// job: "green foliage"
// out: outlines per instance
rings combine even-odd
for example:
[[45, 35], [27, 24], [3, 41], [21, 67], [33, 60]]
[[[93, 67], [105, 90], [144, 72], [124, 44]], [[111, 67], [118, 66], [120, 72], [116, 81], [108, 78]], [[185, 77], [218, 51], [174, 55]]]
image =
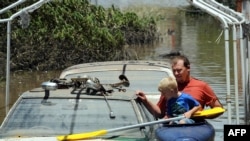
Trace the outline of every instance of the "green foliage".
[[[157, 39], [156, 28], [156, 24], [153, 18], [145, 19], [147, 18], [141, 19], [134, 13], [123, 13], [118, 9], [113, 6], [110, 8], [106, 9], [101, 6], [97, 6], [89, 4], [88, 0], [55, 0], [41, 6], [41, 7], [30, 14], [31, 21], [28, 28], [22, 29], [19, 23], [20, 19], [19, 18], [12, 20], [12, 27], [11, 50], [12, 54], [11, 59], [13, 63], [12, 65], [12, 69], [17, 70], [17, 69], [46, 70], [61, 69], [69, 66], [75, 64], [96, 61], [101, 61], [116, 60], [115, 55], [121, 51], [124, 45], [141, 44], [150, 43]], [[9, 11], [0, 16], [7, 17], [24, 7], [34, 2], [32, 0], [17, 7], [14, 12]], [[6, 41], [1, 39], [1, 47], [0, 48], [2, 52], [6, 52]], [[6, 39], [6, 31], [5, 33], [1, 33], [1, 38]], [[6, 30], [6, 24], [0, 26], [5, 32]], [[5, 2], [6, 5], [12, 2]], [[0, 2], [2, 6], [4, 2]], [[120, 59], [125, 59], [121, 57]]]

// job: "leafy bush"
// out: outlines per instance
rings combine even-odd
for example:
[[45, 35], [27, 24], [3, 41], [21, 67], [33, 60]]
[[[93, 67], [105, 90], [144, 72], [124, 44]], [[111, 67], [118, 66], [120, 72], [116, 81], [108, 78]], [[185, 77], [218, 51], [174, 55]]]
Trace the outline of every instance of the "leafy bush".
[[[156, 31], [156, 23], [152, 17], [140, 19], [134, 12], [123, 13], [118, 9], [113, 6], [107, 9], [106, 9], [101, 6], [92, 5], [86, 0], [54, 0], [43, 5], [28, 15], [24, 13], [23, 15], [24, 19], [30, 17], [30, 22], [27, 28], [20, 26], [20, 17], [13, 19], [11, 29], [11, 52], [12, 70], [50, 70], [61, 69], [76, 64], [97, 61], [120, 60], [125, 58], [120, 56], [124, 45], [145, 44], [151, 43], [158, 38]], [[33, 1], [28, 1], [13, 9], [6, 12], [1, 15], [1, 19], [12, 16], [12, 14], [33, 3]], [[6, 52], [6, 32], [1, 32], [0, 51], [2, 52]], [[13, 2], [2, 0], [0, 3], [0, 7], [5, 7]], [[6, 31], [6, 24], [0, 24], [2, 31]]]

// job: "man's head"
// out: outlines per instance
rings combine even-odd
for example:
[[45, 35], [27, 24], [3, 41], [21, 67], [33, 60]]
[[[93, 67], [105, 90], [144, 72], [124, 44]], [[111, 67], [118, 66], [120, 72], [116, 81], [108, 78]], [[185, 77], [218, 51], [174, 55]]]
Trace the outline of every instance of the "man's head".
[[188, 81], [189, 81], [190, 75], [190, 63], [187, 57], [183, 55], [178, 55], [180, 56], [175, 56], [173, 57], [171, 62], [172, 68], [172, 70], [177, 82], [180, 83], [184, 83]]
[[169, 76], [164, 78], [160, 81], [158, 88], [158, 89], [161, 93], [163, 95], [167, 98], [169, 98], [176, 97], [176, 96], [178, 92], [178, 88], [176, 80], [174, 77]]

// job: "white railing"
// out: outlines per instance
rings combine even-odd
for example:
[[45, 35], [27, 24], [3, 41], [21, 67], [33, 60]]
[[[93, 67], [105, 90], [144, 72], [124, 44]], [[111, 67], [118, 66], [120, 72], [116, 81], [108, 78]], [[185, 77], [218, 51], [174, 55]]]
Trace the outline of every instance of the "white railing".
[[[7, 21], [7, 50], [6, 67], [6, 96], [5, 98], [6, 114], [9, 110], [9, 95], [10, 77], [10, 54], [11, 36], [11, 21], [15, 18], [20, 16], [21, 18], [21, 24], [23, 28], [26, 28], [29, 24], [30, 19], [29, 18], [29, 13], [30, 13], [37, 9], [45, 3], [46, 3], [52, 0], [39, 0], [31, 5], [24, 8], [17, 12], [13, 14], [8, 18], [4, 19], [0, 19], [0, 23], [6, 23]], [[6, 11], [16, 7], [17, 6], [25, 2], [27, 0], [20, 0], [0, 10], [0, 14], [4, 13]]]
[[[245, 61], [247, 60], [245, 55], [247, 48], [248, 47], [244, 44], [243, 33], [242, 24], [246, 22], [245, 21], [244, 15], [229, 8], [219, 3], [214, 0], [188, 0], [190, 4], [201, 9], [202, 10], [218, 19], [223, 24], [224, 28], [225, 51], [226, 73], [227, 97], [226, 101], [227, 103], [228, 119], [228, 123], [231, 124], [232, 117], [231, 108], [230, 79], [230, 65], [229, 59], [230, 61], [229, 52], [229, 31], [230, 27], [232, 28], [233, 32], [233, 37], [232, 35], [233, 41], [234, 65], [234, 69], [235, 97], [236, 119], [236, 123], [239, 124], [239, 104], [238, 95], [239, 97], [238, 74], [238, 56], [239, 54], [241, 58], [240, 63], [241, 61], [242, 70], [241, 75], [242, 73], [241, 79], [242, 77], [242, 93], [245, 94], [245, 87], [247, 84], [246, 79], [245, 79], [247, 75], [246, 72], [247, 69], [246, 64], [249, 64]], [[237, 52], [237, 41], [240, 41], [240, 53]]]

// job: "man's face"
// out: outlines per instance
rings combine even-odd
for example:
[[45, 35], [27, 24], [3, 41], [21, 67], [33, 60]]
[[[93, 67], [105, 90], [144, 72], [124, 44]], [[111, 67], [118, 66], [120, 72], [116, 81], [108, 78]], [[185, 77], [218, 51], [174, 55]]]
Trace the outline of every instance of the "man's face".
[[190, 69], [185, 67], [184, 64], [183, 60], [178, 60], [177, 63], [173, 64], [172, 65], [172, 70], [177, 82], [179, 83], [183, 83], [187, 81], [189, 77], [189, 73]]

